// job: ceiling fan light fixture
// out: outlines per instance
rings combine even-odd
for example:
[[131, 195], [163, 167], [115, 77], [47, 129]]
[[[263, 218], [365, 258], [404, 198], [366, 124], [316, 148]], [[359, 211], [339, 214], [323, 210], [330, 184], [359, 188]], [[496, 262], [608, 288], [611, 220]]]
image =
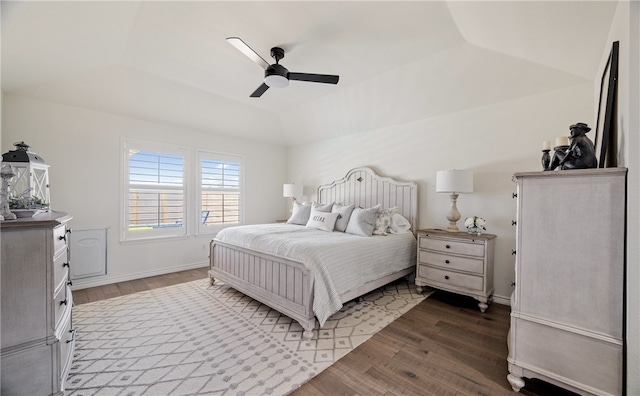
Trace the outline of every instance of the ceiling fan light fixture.
[[283, 88], [288, 86], [289, 84], [289, 80], [285, 77], [280, 75], [274, 74], [273, 75], [269, 75], [265, 77], [264, 82], [266, 85], [272, 88]]

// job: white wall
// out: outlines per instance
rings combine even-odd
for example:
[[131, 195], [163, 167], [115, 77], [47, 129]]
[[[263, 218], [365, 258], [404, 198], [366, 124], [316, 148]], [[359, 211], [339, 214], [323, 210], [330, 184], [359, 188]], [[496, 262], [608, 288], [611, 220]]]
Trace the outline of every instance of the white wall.
[[[286, 152], [283, 147], [194, 131], [103, 113], [5, 94], [3, 100], [3, 121], [2, 146], [6, 151], [14, 148], [12, 143], [23, 140], [50, 165], [51, 200], [53, 209], [68, 212], [74, 216], [70, 227], [78, 229], [108, 227], [108, 276], [92, 279], [88, 285], [104, 284], [183, 269], [206, 266], [208, 262], [208, 243], [212, 237], [190, 237], [157, 242], [121, 243], [119, 239], [121, 190], [120, 178], [122, 170], [120, 162], [121, 138], [126, 137], [176, 144], [184, 146], [244, 155], [245, 161], [245, 219], [247, 224], [272, 222], [284, 215], [282, 188], [286, 174]], [[74, 287], [88, 286], [86, 282], [76, 281]]]
[[[640, 64], [640, 3], [636, 1], [621, 1], [618, 5], [609, 35], [608, 44], [619, 40], [620, 46], [617, 105], [617, 119], [620, 166], [628, 166], [627, 240], [627, 395], [640, 395], [640, 234]], [[600, 71], [603, 70], [610, 51], [610, 46], [603, 51]], [[600, 79], [594, 83], [594, 90], [598, 95], [600, 88]]]
[[289, 166], [289, 180], [304, 184], [306, 199], [313, 199], [317, 185], [343, 177], [349, 169], [360, 166], [370, 166], [380, 174], [419, 183], [419, 228], [446, 228], [447, 222], [445, 215], [450, 205], [449, 195], [435, 193], [435, 171], [450, 169], [468, 169], [474, 171], [475, 193], [461, 195], [458, 199], [458, 208], [463, 218], [477, 214], [487, 219], [487, 232], [497, 234], [495, 262], [495, 300], [507, 304], [512, 290], [511, 284], [514, 279], [514, 259], [511, 252], [515, 247], [515, 228], [510, 224], [516, 215], [516, 203], [512, 196], [516, 189], [511, 177], [514, 172], [541, 170], [541, 149], [543, 140], [553, 140], [558, 136], [568, 136], [570, 124], [580, 121], [593, 125], [593, 90], [590, 82], [570, 88], [439, 117], [306, 145], [293, 147], [288, 150]]

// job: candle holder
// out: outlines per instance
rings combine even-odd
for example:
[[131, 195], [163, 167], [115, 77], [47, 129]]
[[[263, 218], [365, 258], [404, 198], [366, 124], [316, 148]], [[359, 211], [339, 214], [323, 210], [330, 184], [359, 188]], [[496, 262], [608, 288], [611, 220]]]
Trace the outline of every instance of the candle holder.
[[551, 160], [549, 152], [550, 152], [550, 149], [546, 149], [542, 150], [542, 156], [541, 160], [543, 169], [544, 171], [548, 170], [550, 163]]

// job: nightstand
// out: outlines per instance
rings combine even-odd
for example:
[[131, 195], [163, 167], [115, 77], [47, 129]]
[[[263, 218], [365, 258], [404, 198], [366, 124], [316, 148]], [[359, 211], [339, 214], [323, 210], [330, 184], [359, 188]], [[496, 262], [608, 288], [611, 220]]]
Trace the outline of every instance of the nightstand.
[[476, 235], [463, 232], [449, 232], [444, 230], [430, 229], [417, 230], [418, 238], [417, 267], [415, 281], [418, 293], [422, 293], [423, 285], [460, 294], [470, 296], [479, 301], [479, 307], [482, 313], [487, 309], [493, 292], [493, 263], [495, 235], [489, 234]]

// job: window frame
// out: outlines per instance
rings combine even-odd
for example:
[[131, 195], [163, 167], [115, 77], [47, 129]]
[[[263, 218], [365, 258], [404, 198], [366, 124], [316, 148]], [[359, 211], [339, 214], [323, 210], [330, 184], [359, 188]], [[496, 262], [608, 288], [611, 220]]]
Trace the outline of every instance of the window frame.
[[[203, 149], [196, 149], [195, 162], [196, 172], [194, 206], [197, 209], [193, 215], [196, 225], [196, 235], [207, 235], [214, 234], [225, 228], [244, 224], [244, 197], [245, 185], [244, 181], [245, 171], [245, 163], [244, 156], [237, 154], [221, 152]], [[237, 192], [239, 196], [238, 201], [238, 222], [235, 223], [207, 225], [202, 223], [202, 216], [203, 208], [202, 195], [204, 190], [202, 184], [202, 160], [211, 160], [232, 162], [239, 163], [239, 186]]]
[[[190, 173], [190, 150], [186, 147], [173, 144], [169, 144], [136, 139], [124, 138], [121, 145], [121, 165], [122, 169], [121, 180], [121, 229], [120, 238], [122, 242], [152, 240], [163, 238], [167, 238], [186, 237], [188, 234], [189, 220], [189, 211]], [[141, 230], [131, 231], [129, 228], [129, 216], [130, 210], [129, 195], [131, 190], [131, 186], [129, 174], [130, 170], [129, 154], [130, 150], [147, 151], [170, 155], [178, 155], [183, 158], [182, 181], [182, 189], [183, 193], [182, 202], [182, 225], [173, 227], [159, 227], [146, 230]], [[166, 190], [171, 190], [174, 188], [166, 188]]]

